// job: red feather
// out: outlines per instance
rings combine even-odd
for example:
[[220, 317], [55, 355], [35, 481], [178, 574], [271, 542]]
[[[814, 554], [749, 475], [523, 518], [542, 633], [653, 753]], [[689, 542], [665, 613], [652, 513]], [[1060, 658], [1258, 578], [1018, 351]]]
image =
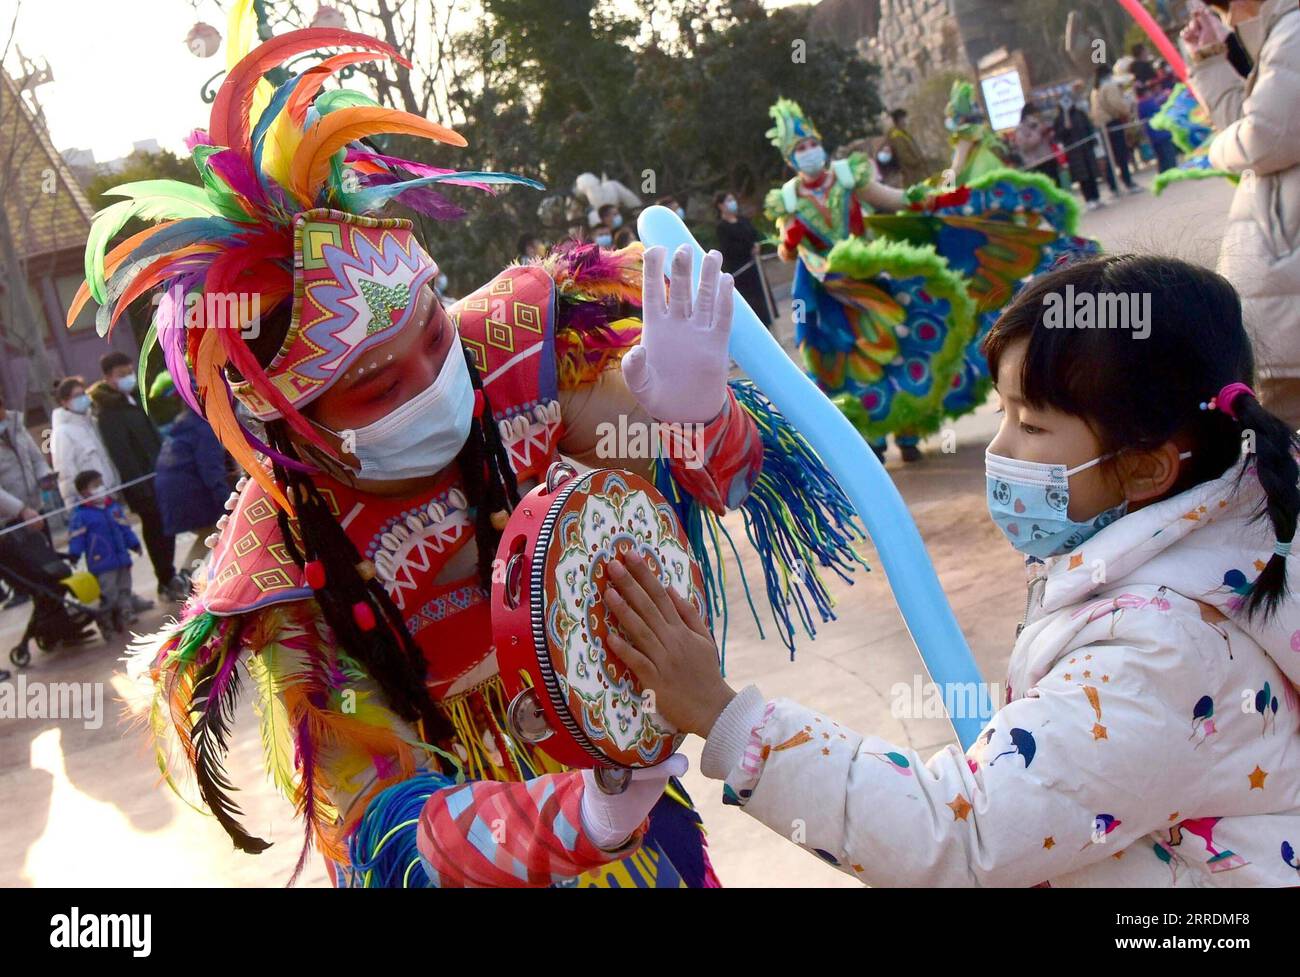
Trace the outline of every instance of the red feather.
[[338, 69], [349, 65], [388, 58], [387, 54], [368, 52], [346, 52], [325, 59], [305, 72], [295, 88], [284, 109], [294, 125], [302, 128], [308, 109], [323, 85]]
[[411, 64], [388, 44], [366, 35], [341, 29], [309, 28], [283, 34], [266, 41], [247, 55], [229, 72], [214, 101], [210, 121], [209, 136], [213, 144], [234, 149], [246, 159], [250, 158], [250, 111], [257, 84], [268, 71], [279, 66], [295, 55], [327, 47], [356, 47], [382, 54], [409, 68]]
[[[205, 283], [205, 294], [240, 294], [244, 291], [256, 292], [265, 298], [268, 291], [286, 292], [290, 272], [274, 261], [282, 258], [287, 247], [282, 234], [266, 233], [241, 247], [232, 248], [215, 260], [209, 268]], [[325, 450], [330, 450], [321, 436], [286, 399], [278, 387], [271, 381], [246, 344], [241, 334], [244, 323], [239, 323], [237, 328], [220, 328], [219, 338], [229, 360], [246, 380], [251, 381], [298, 434]], [[239, 281], [259, 268], [267, 269], [262, 281]]]

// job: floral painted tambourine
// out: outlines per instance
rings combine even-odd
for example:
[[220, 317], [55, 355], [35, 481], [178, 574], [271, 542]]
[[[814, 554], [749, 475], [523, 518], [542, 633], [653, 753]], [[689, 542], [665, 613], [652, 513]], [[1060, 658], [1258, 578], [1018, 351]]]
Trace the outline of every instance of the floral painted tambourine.
[[654, 710], [653, 690], [644, 690], [629, 667], [610, 650], [607, 635], [618, 627], [604, 604], [608, 560], [630, 552], [642, 556], [667, 589], [672, 588], [706, 617], [701, 570], [692, 558], [684, 530], [670, 504], [647, 480], [623, 470], [599, 469], [581, 474], [559, 461], [549, 470], [545, 482], [526, 495], [512, 513], [499, 545], [492, 594], [492, 622], [501, 675], [511, 701], [508, 718], [511, 734], [536, 745], [560, 762], [573, 767], [627, 769], [653, 766], [669, 758], [684, 737]]

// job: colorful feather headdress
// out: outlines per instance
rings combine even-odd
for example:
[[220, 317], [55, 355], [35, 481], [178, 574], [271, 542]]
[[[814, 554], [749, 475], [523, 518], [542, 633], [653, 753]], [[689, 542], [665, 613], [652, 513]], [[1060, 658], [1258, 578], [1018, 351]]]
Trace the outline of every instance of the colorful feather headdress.
[[962, 80], [957, 80], [952, 85], [949, 99], [945, 107], [945, 126], [950, 131], [956, 131], [984, 121], [984, 114], [975, 100], [975, 91], [972, 83]]
[[[391, 200], [440, 220], [465, 214], [432, 187], [442, 183], [492, 192], [493, 185], [518, 183], [544, 189], [537, 181], [502, 173], [453, 171], [381, 154], [361, 140], [380, 133], [415, 135], [463, 148], [467, 141], [450, 128], [383, 106], [350, 89], [321, 92], [329, 76], [352, 64], [388, 60], [411, 66], [390, 44], [341, 29], [305, 29], [273, 37], [233, 65], [213, 102], [209, 129], [191, 136], [192, 158], [203, 180], [201, 188], [171, 180], [149, 180], [118, 186], [108, 193], [125, 199], [101, 210], [94, 219], [85, 254], [85, 281], [68, 312], [69, 325], [92, 297], [98, 304], [96, 331], [107, 336], [129, 304], [148, 293], [160, 294], [139, 360], [142, 373], [156, 345], [186, 404], [206, 418], [229, 452], [286, 510], [291, 506], [256, 457], [257, 450], [288, 463], [241, 425], [233, 408], [236, 397], [261, 419], [282, 417], [295, 432], [328, 453], [330, 449], [298, 410], [330, 386], [356, 356], [407, 326], [420, 287], [438, 268], [415, 239], [410, 221], [366, 218]], [[248, 345], [264, 316], [291, 301], [290, 329], [277, 355], [264, 369]], [[263, 76], [293, 57], [327, 48], [355, 49], [333, 54], [272, 89]], [[133, 217], [158, 222], [106, 252], [109, 242]]]
[[793, 100], [780, 98], [769, 108], [769, 115], [775, 121], [775, 125], [765, 133], [772, 145], [776, 147], [787, 161], [793, 162], [794, 147], [801, 141], [808, 138], [814, 138], [821, 142], [820, 133]]

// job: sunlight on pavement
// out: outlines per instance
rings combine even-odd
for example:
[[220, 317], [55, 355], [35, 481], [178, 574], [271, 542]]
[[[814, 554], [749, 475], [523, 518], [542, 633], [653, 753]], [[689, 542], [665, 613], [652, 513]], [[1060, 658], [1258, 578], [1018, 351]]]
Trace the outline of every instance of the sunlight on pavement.
[[[210, 844], [194, 844], [193, 819], [175, 820], [162, 832], [141, 833], [114, 804], [102, 802], [81, 791], [68, 777], [60, 729], [41, 732], [31, 743], [30, 768], [48, 773], [52, 779], [49, 812], [43, 833], [30, 847], [21, 874], [22, 882], [42, 887], [60, 886], [79, 887], [129, 886], [144, 883], [168, 886], [185, 886], [213, 877], [206, 853], [214, 851]], [[148, 880], [139, 878], [142, 866], [148, 866]], [[179, 802], [167, 795], [165, 803], [178, 806]]]

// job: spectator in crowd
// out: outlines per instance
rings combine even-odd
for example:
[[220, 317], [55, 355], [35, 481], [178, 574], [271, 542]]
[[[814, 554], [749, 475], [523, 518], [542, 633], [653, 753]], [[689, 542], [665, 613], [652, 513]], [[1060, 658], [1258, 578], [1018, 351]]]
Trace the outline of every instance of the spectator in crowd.
[[1147, 85], [1139, 85], [1137, 109], [1138, 118], [1143, 121], [1145, 133], [1155, 155], [1159, 172], [1163, 172], [1176, 166], [1178, 161], [1178, 150], [1170, 133], [1164, 130], [1153, 128], [1148, 121], [1158, 113], [1167, 97], [1167, 91], [1159, 87], [1158, 81]]
[[[101, 436], [123, 485], [154, 473], [161, 442], [157, 431], [135, 397], [135, 370], [132, 358], [115, 350], [101, 357], [100, 364], [103, 379], [91, 386], [88, 393], [96, 408]], [[165, 600], [181, 600], [188, 594], [188, 588], [184, 580], [177, 577], [174, 565], [175, 539], [164, 530], [152, 478], [121, 489], [128, 506], [140, 518], [143, 538], [156, 577], [158, 597]]]
[[613, 242], [613, 246], [617, 249], [625, 248], [638, 240], [636, 232], [630, 224], [625, 224], [614, 233]]
[[117, 489], [120, 479], [91, 411], [92, 404], [83, 379], [78, 376], [64, 378], [56, 387], [55, 396], [58, 406], [52, 411], [52, 428], [50, 450], [61, 496], [66, 505], [75, 505], [81, 497], [74, 484], [77, 473], [89, 470], [98, 472], [109, 490]]
[[880, 182], [888, 186], [901, 189], [904, 185], [902, 171], [895, 157], [893, 149], [889, 144], [888, 135], [882, 135], [871, 143], [871, 152], [873, 153]]
[[137, 610], [154, 606], [146, 601], [143, 608], [137, 604], [132, 591], [131, 553], [141, 554], [141, 543], [129, 525], [122, 507], [105, 491], [104, 480], [97, 471], [81, 471], [74, 477], [74, 484], [80, 500], [74, 509], [69, 524], [68, 553], [76, 560], [84, 556], [87, 570], [95, 576], [99, 584], [101, 608], [109, 613], [112, 628], [122, 633], [135, 618]]
[[722, 255], [722, 271], [733, 275], [736, 288], [766, 327], [771, 328], [772, 318], [759, 265], [760, 236], [749, 220], [740, 213], [738, 201], [734, 193], [720, 190], [713, 198], [718, 217], [716, 229], [718, 249]]
[[591, 242], [603, 248], [611, 248], [613, 245], [613, 233], [612, 229], [609, 225], [601, 223], [591, 229]]
[[657, 205], [663, 206], [675, 212], [680, 220], [686, 221], [686, 210], [683, 202], [679, 201], [674, 195], [666, 195], [659, 198], [656, 202]]
[[1130, 51], [1131, 58], [1130, 71], [1134, 78], [1137, 85], [1147, 85], [1156, 80], [1156, 70], [1150, 59], [1145, 43], [1134, 43]]
[[[155, 489], [165, 533], [173, 537], [185, 532], [196, 532], [196, 539], [182, 561], [180, 574], [188, 579], [207, 553], [205, 538], [217, 531], [216, 522], [222, 517], [232, 487], [228, 476], [227, 455], [210, 426], [181, 402], [181, 409], [176, 419], [169, 427], [157, 460]], [[166, 382], [151, 388], [166, 400], [179, 400], [168, 376]]]
[[[1129, 150], [1125, 128], [1135, 115], [1136, 107], [1133, 97], [1124, 91], [1123, 78], [1115, 76], [1110, 65], [1103, 63], [1097, 67], [1095, 87], [1092, 94], [1091, 109], [1093, 121], [1107, 133], [1112, 154], [1125, 188], [1129, 193], [1137, 193], [1142, 191], [1133, 181], [1129, 166]], [[1118, 194], [1118, 189], [1112, 185], [1112, 189]]]
[[[23, 566], [22, 553], [25, 547], [24, 537], [30, 532], [45, 529], [40, 512], [41, 485], [53, 476], [40, 450], [26, 429], [21, 412], [8, 409], [0, 393], [0, 577], [13, 593], [5, 607], [14, 607], [29, 600], [33, 595], [29, 586], [9, 572], [13, 568]], [[7, 670], [0, 669], [0, 682], [11, 677]], [[30, 529], [17, 529], [24, 523], [32, 523]]]
[[624, 218], [617, 205], [612, 203], [601, 206], [597, 212], [597, 225], [607, 225], [613, 233], [624, 227]]
[[1013, 136], [1014, 145], [1026, 169], [1046, 175], [1055, 185], [1059, 180], [1059, 167], [1052, 144], [1050, 127], [1044, 125], [1038, 115], [1036, 108], [1031, 104], [1026, 104], [1023, 109], [1020, 122]]
[[537, 235], [530, 233], [524, 233], [517, 239], [517, 260], [522, 264], [532, 263], [541, 260], [545, 255], [545, 248], [541, 240]]
[[907, 112], [899, 107], [890, 113], [892, 124], [887, 134], [886, 139], [892, 162], [897, 165], [902, 187], [906, 188], [922, 182], [929, 176], [929, 166], [914, 139], [905, 127]]
[[1078, 182], [1088, 210], [1095, 210], [1102, 206], [1098, 184], [1099, 170], [1096, 153], [1096, 132], [1087, 114], [1076, 101], [1074, 92], [1066, 92], [1061, 97], [1054, 127], [1057, 138], [1064, 148], [1072, 181]]
[[[1300, 111], [1300, 10], [1294, 0], [1215, 0], [1218, 15], [1201, 8], [1181, 34], [1190, 51], [1190, 83], [1201, 103], [1207, 107], [1216, 133], [1208, 149], [1211, 167], [1246, 175], [1237, 186], [1216, 269], [1240, 291], [1246, 322], [1252, 329], [1261, 376], [1256, 388], [1263, 404], [1294, 428], [1300, 427]], [[1229, 56], [1230, 29], [1235, 31], [1254, 68], [1243, 78]]]

